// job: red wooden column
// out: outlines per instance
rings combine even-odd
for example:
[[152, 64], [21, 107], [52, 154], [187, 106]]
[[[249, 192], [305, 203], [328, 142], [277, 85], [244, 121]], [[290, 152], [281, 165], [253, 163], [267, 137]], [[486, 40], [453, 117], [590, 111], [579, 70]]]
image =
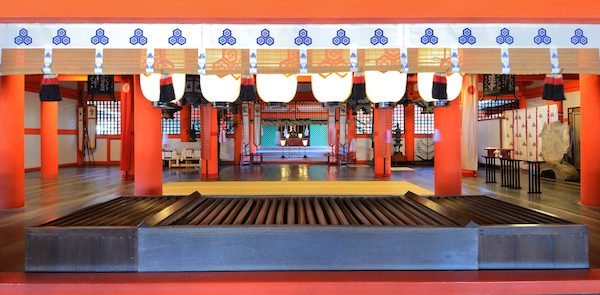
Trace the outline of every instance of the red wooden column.
[[152, 103], [145, 98], [141, 90], [139, 74], [134, 77], [134, 131], [134, 169], [135, 173], [134, 190], [136, 195], [162, 195], [162, 163], [161, 110], [152, 107]]
[[240, 106], [238, 111], [234, 116], [235, 127], [234, 128], [234, 164], [239, 165], [241, 164], [241, 156], [243, 145], [242, 140], [243, 142], [243, 131], [242, 116], [240, 112], [241, 111], [241, 107]]
[[600, 126], [600, 75], [580, 75], [581, 107], [581, 138], [580, 148], [581, 154], [581, 203], [586, 205], [595, 206], [600, 206], [600, 130], [597, 126]]
[[0, 127], [0, 168], [0, 210], [5, 209], [20, 208], [24, 206], [24, 98], [25, 80], [23, 75], [0, 76]]
[[188, 133], [191, 128], [191, 106], [188, 102], [180, 111], [180, 141], [183, 142], [189, 142], [190, 136], [190, 134]]
[[46, 101], [40, 103], [40, 131], [41, 153], [41, 179], [52, 179], [58, 177], [58, 101]]
[[132, 76], [122, 76], [120, 97], [121, 101], [121, 155], [120, 166], [122, 173], [122, 179], [127, 180], [134, 179], [135, 164], [134, 163], [134, 107], [134, 80]]
[[211, 105], [207, 104], [201, 106], [201, 124], [202, 128], [201, 137], [201, 151], [202, 155], [201, 168], [201, 178], [213, 179], [218, 177], [218, 139], [219, 127], [217, 117], [217, 109]]
[[348, 121], [347, 128], [348, 128], [347, 133], [348, 154], [348, 158], [353, 161], [356, 159], [356, 142], [354, 142], [354, 144], [353, 149], [351, 149], [353, 142], [356, 138], [356, 120], [355, 115], [352, 114], [352, 110], [349, 106], [347, 109], [347, 123]]
[[436, 195], [461, 195], [462, 189], [461, 140], [461, 122], [460, 99], [456, 99], [450, 103], [448, 107], [435, 107], [434, 112], [434, 124], [435, 128], [434, 141], [434, 186]]
[[373, 128], [374, 135], [374, 171], [375, 177], [391, 177], [391, 140], [393, 108], [374, 108], [374, 130]]
[[407, 161], [414, 161], [414, 154], [415, 132], [414, 134], [415, 129], [414, 112], [414, 104], [411, 103], [404, 107], [404, 123], [405, 129], [404, 134], [405, 142], [404, 140], [405, 148], [405, 156], [407, 157]]

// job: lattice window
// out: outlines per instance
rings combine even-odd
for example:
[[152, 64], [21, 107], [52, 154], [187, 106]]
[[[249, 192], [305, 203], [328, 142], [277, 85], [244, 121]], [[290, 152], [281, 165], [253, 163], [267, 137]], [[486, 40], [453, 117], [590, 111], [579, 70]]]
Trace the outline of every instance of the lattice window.
[[166, 118], [162, 118], [162, 133], [165, 134], [180, 134], [180, 112], [175, 112], [173, 118], [167, 119]]
[[191, 127], [196, 130], [196, 134], [200, 134], [201, 129], [200, 128], [201, 125], [200, 120], [201, 115], [200, 114], [200, 107], [198, 106], [193, 106], [192, 104], [191, 109]]
[[373, 132], [373, 113], [366, 114], [362, 111], [364, 110], [359, 110], [356, 115], [355, 117], [356, 123], [356, 134], [372, 134]]
[[501, 117], [503, 112], [508, 110], [519, 109], [519, 100], [490, 99], [486, 99], [484, 100], [478, 100], [478, 121], [496, 119]]
[[87, 103], [97, 107], [97, 112], [96, 129], [97, 135], [121, 135], [121, 101], [92, 101]]
[[404, 128], [404, 106], [402, 105], [397, 105], [394, 109], [393, 113], [392, 126], [392, 130], [394, 133], [398, 129], [400, 130], [401, 134], [403, 134], [405, 129]]
[[434, 134], [434, 113], [428, 114], [424, 114], [422, 111], [424, 110], [420, 107], [415, 105], [414, 110], [414, 116], [415, 134]]

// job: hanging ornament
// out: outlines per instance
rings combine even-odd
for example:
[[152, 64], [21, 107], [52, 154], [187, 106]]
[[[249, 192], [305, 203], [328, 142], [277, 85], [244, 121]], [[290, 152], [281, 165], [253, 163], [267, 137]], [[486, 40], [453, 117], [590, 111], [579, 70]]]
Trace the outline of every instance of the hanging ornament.
[[62, 101], [57, 75], [51, 74], [45, 74], [42, 79], [40, 91], [39, 95], [40, 101]]
[[542, 99], [546, 100], [557, 101], [561, 101], [565, 100], [564, 85], [562, 74], [548, 74], [545, 78]]
[[435, 73], [433, 78], [432, 91], [432, 97], [435, 99], [442, 100], [446, 100], [448, 99], [447, 90], [447, 81], [445, 73]]
[[254, 76], [252, 75], [242, 75], [241, 85], [241, 89], [239, 99], [242, 102], [255, 102], [256, 100], [256, 89], [255, 85]]
[[202, 94], [200, 79], [200, 75], [186, 75], [186, 83], [184, 95], [184, 101], [194, 106], [198, 106], [201, 104], [207, 104], [208, 102]]
[[356, 115], [358, 111], [362, 109], [365, 114], [369, 114], [371, 111], [371, 103], [368, 99], [366, 95], [365, 80], [364, 73], [360, 72], [355, 72], [353, 78], [353, 83], [351, 95], [348, 99], [348, 105], [351, 109], [353, 114]]

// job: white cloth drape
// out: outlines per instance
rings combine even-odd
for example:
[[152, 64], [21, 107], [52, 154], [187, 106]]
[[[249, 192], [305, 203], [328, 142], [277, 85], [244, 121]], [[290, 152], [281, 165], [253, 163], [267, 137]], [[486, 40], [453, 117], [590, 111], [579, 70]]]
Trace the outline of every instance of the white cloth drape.
[[244, 147], [245, 148], [250, 142], [250, 128], [249, 124], [250, 124], [249, 114], [250, 112], [248, 103], [244, 103], [242, 106], [242, 118], [243, 132], [242, 143]]
[[346, 144], [346, 127], [347, 121], [346, 110], [346, 105], [342, 105], [340, 108], [340, 114], [339, 127], [340, 125], [339, 132], [339, 141], [341, 145], [345, 146]]
[[461, 94], [462, 113], [461, 138], [462, 169], [476, 171], [478, 167], [477, 134], [478, 108], [478, 91], [477, 87], [478, 79], [477, 75], [465, 75], [463, 79], [463, 88]]
[[254, 145], [258, 147], [261, 146], [262, 132], [261, 110], [261, 105], [257, 103], [254, 106], [254, 123], [253, 121], [254, 127]]

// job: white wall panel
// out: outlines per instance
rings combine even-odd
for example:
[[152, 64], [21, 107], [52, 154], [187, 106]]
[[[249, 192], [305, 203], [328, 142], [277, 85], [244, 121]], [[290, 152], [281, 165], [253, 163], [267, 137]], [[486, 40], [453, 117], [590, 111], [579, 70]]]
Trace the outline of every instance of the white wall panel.
[[24, 158], [25, 168], [36, 168], [41, 166], [40, 155], [40, 135], [25, 135], [24, 144], [25, 145]]
[[[93, 154], [94, 156], [94, 160], [97, 162], [103, 162], [108, 160], [107, 157], [107, 141], [109, 141], [105, 138], [97, 138], [96, 143], [96, 149]], [[87, 161], [91, 160], [86, 157], [86, 161]]]
[[563, 103], [563, 116], [564, 118], [568, 118], [568, 110], [569, 108], [580, 107], [580, 91], [575, 91], [573, 92], [565, 93], [565, 97], [566, 99]]
[[372, 142], [370, 138], [357, 138], [355, 139], [355, 143], [356, 157], [357, 161], [369, 161], [373, 159], [373, 150], [371, 146]]
[[59, 165], [64, 164], [72, 164], [77, 162], [77, 136], [68, 134], [64, 134], [58, 135], [58, 161]]
[[481, 163], [485, 163], [484, 155], [487, 155], [487, 153], [484, 149], [487, 147], [501, 147], [501, 119], [495, 119], [493, 120], [486, 120], [477, 122], [478, 161]]
[[77, 100], [71, 99], [64, 99], [58, 103], [58, 129], [75, 130], [77, 129], [77, 107], [78, 103]]
[[40, 128], [40, 107], [39, 94], [32, 92], [25, 92], [24, 98], [25, 98], [24, 104], [25, 102], [24, 127], [27, 128], [36, 128], [34, 129]]
[[110, 161], [120, 161], [121, 151], [121, 140], [119, 139], [113, 139], [111, 140], [110, 141]]
[[234, 138], [227, 138], [225, 142], [220, 144], [220, 160], [227, 161], [233, 161], [234, 159], [234, 152], [235, 154], [234, 147]]

